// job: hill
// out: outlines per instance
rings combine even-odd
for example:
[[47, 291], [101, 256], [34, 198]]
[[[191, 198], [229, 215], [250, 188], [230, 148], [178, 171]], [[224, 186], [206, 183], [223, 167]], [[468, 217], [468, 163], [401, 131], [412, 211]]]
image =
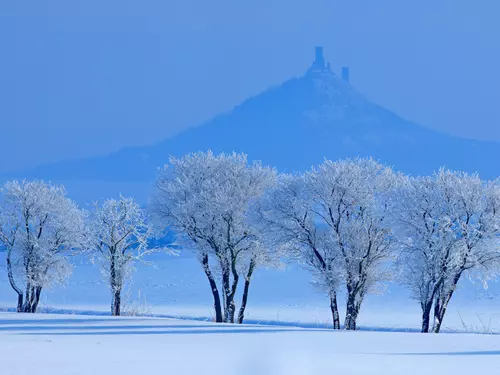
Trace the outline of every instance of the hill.
[[478, 171], [484, 178], [494, 178], [500, 175], [500, 144], [459, 138], [440, 133], [408, 121], [388, 110], [371, 102], [351, 86], [348, 81], [337, 76], [324, 61], [321, 48], [317, 48], [316, 60], [305, 74], [287, 81], [243, 102], [230, 112], [216, 117], [200, 126], [192, 128], [153, 146], [128, 148], [103, 157], [44, 165], [28, 172], [31, 177], [63, 181], [96, 181], [140, 183], [153, 181], [156, 169], [167, 162], [169, 155], [179, 156], [194, 151], [211, 149], [215, 152], [246, 152], [250, 159], [258, 159], [283, 171], [303, 170], [327, 158], [334, 159], [357, 156], [370, 156], [407, 173], [416, 174], [430, 173], [443, 165], [472, 172]]

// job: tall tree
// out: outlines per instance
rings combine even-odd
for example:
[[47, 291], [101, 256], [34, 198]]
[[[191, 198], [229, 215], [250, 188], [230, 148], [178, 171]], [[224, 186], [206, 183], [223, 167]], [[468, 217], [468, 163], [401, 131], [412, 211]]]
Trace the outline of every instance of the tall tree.
[[156, 248], [148, 248], [148, 240], [152, 235], [152, 228], [147, 221], [145, 211], [131, 198], [120, 197], [119, 199], [109, 199], [100, 204], [98, 202], [94, 203], [89, 222], [87, 233], [92, 253], [92, 259], [100, 264], [103, 273], [108, 280], [112, 294], [111, 313], [115, 317], [121, 315], [121, 295], [124, 284], [130, 275], [135, 262], [142, 260], [147, 255], [157, 250]]
[[436, 333], [440, 331], [447, 307], [462, 276], [478, 277], [484, 280], [498, 271], [500, 259], [500, 250], [498, 240], [500, 229], [500, 185], [496, 182], [482, 182], [478, 175], [471, 175], [442, 169], [432, 177], [409, 178], [396, 191], [395, 198], [391, 204], [400, 245], [402, 250], [399, 259], [404, 283], [412, 290], [412, 297], [419, 301], [422, 311], [422, 332], [429, 332], [432, 310], [434, 315], [434, 325], [432, 329]]
[[260, 201], [255, 205], [254, 220], [264, 234], [269, 247], [273, 249], [280, 249], [291, 259], [296, 259], [311, 272], [314, 280], [329, 296], [334, 329], [340, 329], [340, 320], [337, 301], [337, 292], [342, 279], [342, 271], [340, 255], [332, 238], [332, 232], [319, 221], [314, 210], [315, 202], [312, 198], [312, 189], [308, 184], [309, 180], [302, 175], [280, 175], [276, 186], [268, 191]]
[[365, 297], [370, 291], [374, 291], [380, 284], [391, 276], [390, 268], [387, 264], [392, 257], [394, 240], [388, 221], [388, 201], [398, 177], [388, 168], [370, 159], [358, 159], [336, 161], [326, 161], [318, 167], [307, 173], [305, 178], [312, 191], [313, 209], [319, 222], [329, 230], [330, 238], [335, 245], [340, 257], [347, 293], [347, 301], [345, 323], [345, 330], [355, 330], [359, 313]]
[[0, 207], [0, 243], [6, 248], [8, 277], [11, 286], [18, 296], [17, 311], [35, 313], [39, 303], [42, 289], [54, 282], [62, 282], [71, 273], [71, 267], [67, 260], [72, 251], [83, 248], [85, 242], [84, 231], [84, 215], [74, 202], [67, 198], [65, 188], [48, 184], [42, 181], [12, 181], [6, 183], [2, 190], [2, 199]]
[[[153, 215], [160, 226], [172, 228], [179, 234], [185, 245], [196, 249], [198, 257], [209, 282], [214, 301], [216, 322], [234, 322], [236, 310], [235, 299], [241, 273], [245, 274], [245, 283], [244, 300], [239, 315], [242, 321], [251, 278], [262, 250], [258, 234], [249, 221], [247, 215], [250, 206], [274, 182], [275, 174], [273, 169], [262, 166], [258, 163], [248, 164], [246, 154], [221, 154], [216, 156], [210, 152], [199, 152], [179, 158], [170, 158], [170, 164], [160, 170], [150, 204]], [[222, 302], [213, 268], [214, 262], [220, 275], [220, 284], [222, 291]]]

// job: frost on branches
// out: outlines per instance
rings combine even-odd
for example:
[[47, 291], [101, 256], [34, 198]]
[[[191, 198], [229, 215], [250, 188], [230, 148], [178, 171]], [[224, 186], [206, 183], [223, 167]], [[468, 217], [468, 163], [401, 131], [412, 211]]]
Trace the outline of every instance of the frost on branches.
[[145, 211], [131, 198], [120, 197], [120, 199], [108, 199], [102, 204], [94, 203], [90, 218], [87, 232], [93, 260], [100, 265], [103, 273], [108, 280], [112, 294], [111, 310], [112, 316], [119, 316], [121, 312], [121, 294], [125, 282], [130, 275], [135, 262], [140, 261], [147, 255], [158, 249], [148, 249], [148, 240], [152, 235], [152, 230], [146, 219]]
[[[178, 233], [186, 246], [195, 248], [210, 285], [214, 301], [216, 322], [234, 322], [236, 310], [235, 297], [240, 279], [243, 275], [245, 282], [242, 302], [237, 319], [238, 324], [243, 321], [251, 278], [256, 267], [268, 259], [257, 232], [248, 219], [248, 213], [250, 205], [263, 194], [266, 189], [274, 183], [275, 173], [273, 169], [264, 167], [257, 163], [248, 164], [246, 154], [228, 154], [214, 155], [210, 152], [200, 152], [179, 158], [170, 158], [170, 165], [160, 169], [154, 193], [151, 198], [151, 209], [158, 224], [163, 228], [169, 227]], [[221, 300], [217, 281], [220, 282], [222, 296]], [[220, 276], [219, 281], [214, 274], [214, 269]]]
[[419, 301], [422, 311], [422, 332], [428, 332], [430, 328], [430, 316], [433, 309], [434, 321], [433, 332], [439, 332], [448, 305], [462, 276], [477, 277], [484, 281], [498, 273], [500, 262], [500, 251], [498, 239], [500, 232], [500, 184], [496, 182], [484, 182], [476, 175], [471, 175], [461, 172], [454, 172], [442, 169], [432, 177], [409, 178], [397, 189], [391, 209], [393, 213], [402, 251], [399, 260], [404, 282], [411, 290], [415, 299]]
[[326, 161], [318, 167], [301, 176], [284, 176], [280, 177], [277, 187], [269, 192], [258, 207], [258, 215], [263, 224], [262, 229], [276, 246], [282, 246], [288, 249], [289, 253], [298, 255], [298, 259], [312, 272], [316, 282], [329, 293], [334, 328], [339, 328], [340, 324], [336, 298], [339, 285], [343, 282], [347, 292], [347, 302], [345, 322], [345, 329], [356, 330], [356, 321], [365, 296], [390, 276], [388, 261], [392, 258], [394, 241], [387, 219], [387, 203], [397, 178], [391, 170], [369, 159], [356, 159], [334, 162]]
[[306, 174], [305, 179], [311, 191], [315, 215], [320, 224], [329, 230], [329, 239], [338, 251], [347, 294], [345, 329], [355, 330], [358, 315], [365, 296], [379, 286], [380, 282], [388, 280], [391, 274], [388, 262], [393, 257], [394, 241], [388, 221], [388, 201], [398, 178], [390, 169], [370, 159], [348, 159], [335, 162], [327, 161]]
[[315, 282], [329, 294], [334, 329], [340, 329], [340, 321], [337, 303], [337, 293], [342, 277], [339, 253], [332, 239], [332, 232], [318, 221], [314, 209], [314, 201], [312, 197], [312, 189], [303, 175], [280, 175], [276, 187], [268, 191], [255, 207], [254, 219], [262, 232], [266, 234], [266, 242], [270, 248], [282, 250], [289, 258], [296, 259], [312, 273]]
[[74, 250], [82, 248], [85, 241], [84, 234], [84, 216], [74, 202], [67, 198], [64, 188], [50, 185], [41, 181], [24, 182], [12, 181], [5, 184], [2, 190], [2, 199], [0, 207], [0, 242], [6, 250], [8, 276], [10, 284], [18, 296], [17, 312], [36, 312], [42, 289], [55, 282], [62, 282], [70, 274], [71, 268], [67, 260], [68, 255]]

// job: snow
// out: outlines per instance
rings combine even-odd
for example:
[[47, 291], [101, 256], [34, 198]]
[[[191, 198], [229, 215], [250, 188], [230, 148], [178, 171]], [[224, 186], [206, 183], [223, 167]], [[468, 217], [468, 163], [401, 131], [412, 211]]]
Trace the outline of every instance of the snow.
[[[133, 277], [133, 283], [124, 292], [124, 308], [132, 300], [138, 300], [137, 303], [146, 305], [148, 312], [173, 317], [210, 319], [213, 315], [212, 300], [208, 283], [199, 263], [189, 251], [183, 251], [178, 257], [159, 253], [147, 258], [155, 262], [155, 267], [139, 265]], [[285, 325], [297, 325], [309, 327], [324, 327], [332, 323], [328, 297], [310, 285], [310, 274], [294, 264], [285, 270], [258, 269], [251, 286], [247, 316], [248, 322], [255, 323], [264, 322]], [[42, 292], [40, 305], [41, 311], [55, 311], [59, 310], [109, 314], [111, 298], [107, 283], [103, 279], [99, 267], [93, 265], [82, 256], [72, 260], [75, 266], [66, 286], [55, 286]], [[444, 331], [464, 331], [462, 318], [470, 331], [484, 332], [483, 325], [490, 326], [490, 330], [500, 332], [500, 283], [493, 281], [485, 292], [480, 285], [474, 285], [464, 279], [451, 302], [444, 324]], [[368, 296], [359, 318], [360, 329], [412, 331], [420, 328], [420, 308], [417, 302], [409, 299], [409, 292], [397, 285], [390, 285], [384, 295]], [[15, 308], [16, 297], [6, 277], [0, 277], [0, 307]], [[5, 258], [0, 255], [0, 275], [5, 275]], [[344, 300], [340, 294], [339, 302], [340, 314], [344, 314]]]
[[[385, 294], [368, 298], [359, 318], [360, 332], [335, 332], [324, 329], [331, 321], [327, 297], [309, 285], [310, 275], [296, 266], [283, 271], [261, 269], [255, 276], [249, 301], [248, 322], [262, 324], [237, 326], [213, 324], [205, 320], [211, 319], [211, 296], [204, 274], [196, 260], [188, 251], [177, 257], [160, 254], [153, 255], [156, 267], [138, 266], [129, 297], [146, 301], [151, 313], [188, 319], [109, 317], [110, 292], [98, 268], [82, 258], [74, 258], [74, 272], [67, 285], [44, 291], [42, 295], [42, 311], [65, 311], [65, 315], [0, 313], [0, 347], [1, 359], [0, 374], [13, 375], [146, 374], [266, 374], [409, 374], [435, 373], [446, 374], [491, 373], [500, 360], [500, 337], [496, 335], [449, 333], [423, 335], [418, 333], [420, 322], [419, 305], [408, 298], [408, 291], [391, 284]], [[500, 289], [498, 283], [493, 283], [487, 293], [482, 292], [479, 285], [463, 283], [452, 301], [445, 324], [447, 332], [464, 331], [460, 316], [471, 331], [483, 332], [486, 325], [492, 331], [500, 330], [500, 299], [496, 298]], [[0, 279], [0, 306], [13, 308], [16, 297], [5, 277]], [[4, 274], [4, 260], [0, 259], [0, 274]], [[70, 315], [70, 311], [80, 311], [88, 315]], [[343, 316], [344, 301], [339, 301]]]
[[414, 333], [350, 332], [288, 327], [267, 327], [251, 325], [235, 326], [203, 322], [153, 318], [121, 318], [62, 315], [36, 315], [1, 313], [0, 318], [0, 351], [2, 355], [2, 374], [9, 375], [37, 374], [42, 375], [115, 374], [127, 375], [146, 374], [270, 374], [319, 374], [336, 373], [344, 375], [368, 374], [448, 374], [491, 373], [500, 359], [500, 338], [492, 335], [458, 334], [425, 335]]

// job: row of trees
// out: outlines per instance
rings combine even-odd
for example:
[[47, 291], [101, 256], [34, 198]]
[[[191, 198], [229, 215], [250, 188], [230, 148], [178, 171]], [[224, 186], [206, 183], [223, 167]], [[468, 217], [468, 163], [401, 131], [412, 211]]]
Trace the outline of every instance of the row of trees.
[[151, 236], [152, 230], [146, 219], [146, 212], [131, 199], [124, 198], [107, 200], [101, 204], [96, 202], [90, 211], [81, 210], [73, 201], [68, 198], [64, 187], [54, 186], [41, 181], [6, 182], [2, 192], [2, 198], [0, 206], [0, 243], [5, 250], [8, 279], [12, 288], [17, 294], [17, 312], [35, 313], [39, 303], [42, 290], [51, 284], [64, 281], [71, 272], [70, 256], [83, 251], [87, 252], [95, 263], [100, 265], [112, 292], [111, 311], [113, 315], [120, 315], [121, 291], [135, 261], [142, 259], [144, 255], [156, 250], [148, 248], [148, 240]]
[[[345, 329], [355, 330], [358, 316], [367, 294], [379, 291], [389, 279], [407, 285], [422, 308], [422, 332], [429, 332], [433, 312], [433, 331], [439, 333], [447, 307], [460, 280], [465, 276], [486, 280], [496, 276], [500, 268], [500, 181], [483, 181], [476, 175], [442, 169], [432, 176], [408, 177], [370, 159], [328, 161], [302, 174], [281, 174], [258, 163], [249, 164], [245, 155], [237, 154], [215, 156], [211, 152], [188, 155], [180, 159], [172, 158], [169, 165], [160, 171], [150, 203], [151, 212], [157, 225], [174, 229], [186, 247], [195, 248], [212, 290], [217, 322], [235, 322], [235, 295], [242, 276], [244, 280], [243, 298], [237, 320], [242, 323], [252, 276], [256, 267], [274, 265], [284, 259], [296, 260], [309, 270], [314, 280], [329, 296], [334, 329], [340, 328], [337, 294], [346, 292]], [[214, 268], [220, 277], [214, 277]]]
[[[35, 312], [42, 290], [50, 281], [63, 279], [70, 271], [68, 255], [77, 251], [87, 251], [95, 262], [100, 264], [112, 291], [111, 312], [120, 315], [121, 291], [134, 263], [149, 253], [161, 249], [148, 247], [149, 239], [173, 230], [180, 244], [195, 251], [212, 292], [216, 322], [243, 323], [252, 277], [256, 268], [282, 265], [284, 261], [297, 261], [311, 272], [313, 281], [328, 294], [334, 329], [340, 329], [340, 317], [337, 299], [339, 293], [346, 293], [344, 328], [354, 331], [363, 302], [368, 294], [377, 292], [390, 280], [398, 281], [408, 287], [422, 308], [422, 332], [439, 332], [448, 305], [460, 280], [465, 276], [485, 281], [496, 276], [500, 268], [500, 182], [482, 181], [478, 176], [443, 169], [431, 176], [408, 177], [370, 159], [328, 161], [302, 174], [278, 174], [274, 169], [250, 162], [244, 154], [214, 154], [201, 152], [171, 159], [169, 164], [160, 170], [146, 212], [130, 199], [122, 198], [94, 204], [89, 211], [79, 209], [66, 195], [64, 189], [40, 182], [9, 182], [4, 186], [0, 211], [0, 242], [6, 250], [8, 278], [18, 297], [18, 311]], [[242, 286], [241, 301], [237, 310], [236, 295]]]

